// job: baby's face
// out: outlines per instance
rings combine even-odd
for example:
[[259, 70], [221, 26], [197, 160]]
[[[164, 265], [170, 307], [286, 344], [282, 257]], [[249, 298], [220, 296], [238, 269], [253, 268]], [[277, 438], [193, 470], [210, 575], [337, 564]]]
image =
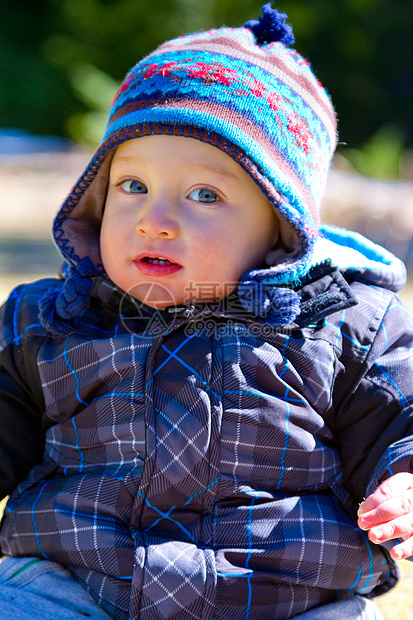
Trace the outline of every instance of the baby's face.
[[171, 305], [184, 305], [201, 301], [213, 301], [223, 298], [233, 291], [243, 273], [262, 264], [277, 237], [278, 226], [273, 207], [246, 172], [230, 157], [215, 147], [191, 138], [162, 135], [154, 135], [128, 141], [117, 148], [111, 165], [109, 187], [105, 205], [100, 237], [102, 261], [108, 275], [120, 288], [149, 305], [161, 309]]

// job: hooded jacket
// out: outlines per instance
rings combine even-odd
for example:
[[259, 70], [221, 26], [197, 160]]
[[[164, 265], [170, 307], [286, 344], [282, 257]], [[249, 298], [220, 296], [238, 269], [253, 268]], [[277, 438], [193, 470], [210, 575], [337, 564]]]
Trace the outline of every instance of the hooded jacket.
[[64, 282], [46, 280], [17, 288], [3, 307], [0, 337], [0, 412], [1, 438], [0, 482], [3, 495], [11, 492], [1, 532], [2, 552], [15, 556], [35, 556], [63, 563], [113, 619], [258, 619], [290, 618], [315, 606], [359, 593], [370, 597], [387, 591], [397, 580], [397, 570], [385, 547], [371, 544], [356, 523], [356, 505], [388, 475], [411, 469], [412, 317], [393, 291], [403, 280], [402, 266], [390, 254], [359, 236], [325, 226], [316, 247], [314, 266], [294, 289], [300, 300], [300, 312], [294, 324], [278, 327], [244, 310], [236, 296], [211, 306], [175, 308], [173, 314], [138, 306], [104, 276], [96, 278], [90, 305], [71, 334], [49, 335], [38, 319], [39, 301], [51, 285], [60, 288]]

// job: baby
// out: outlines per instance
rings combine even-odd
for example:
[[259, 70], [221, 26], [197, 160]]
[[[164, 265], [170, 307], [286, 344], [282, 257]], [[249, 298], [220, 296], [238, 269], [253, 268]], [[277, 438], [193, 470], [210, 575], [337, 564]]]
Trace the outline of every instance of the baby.
[[399, 578], [396, 560], [413, 555], [413, 492], [411, 422], [413, 395], [413, 320], [395, 293], [404, 284], [404, 267], [394, 256], [355, 233], [319, 225], [319, 208], [336, 139], [335, 115], [330, 99], [307, 63], [290, 45], [295, 41], [285, 16], [266, 5], [261, 18], [240, 28], [224, 28], [183, 36], [164, 44], [132, 68], [115, 97], [104, 139], [56, 217], [53, 237], [65, 261], [61, 277], [18, 287], [3, 306], [0, 330], [0, 480], [2, 496], [10, 495], [1, 529], [0, 600], [4, 617], [71, 620], [82, 615], [95, 619], [186, 620], [380, 618], [372, 598], [389, 590]]

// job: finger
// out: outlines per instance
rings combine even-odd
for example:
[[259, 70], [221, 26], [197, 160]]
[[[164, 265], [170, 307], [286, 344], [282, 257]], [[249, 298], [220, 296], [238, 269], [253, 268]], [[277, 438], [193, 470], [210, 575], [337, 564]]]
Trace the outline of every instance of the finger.
[[385, 500], [370, 511], [362, 513], [358, 520], [358, 524], [361, 529], [366, 530], [372, 527], [390, 522], [400, 517], [413, 513], [413, 491], [405, 491], [404, 494]]
[[407, 491], [413, 489], [413, 474], [408, 473], [406, 472], [397, 474], [389, 478], [380, 485], [360, 506], [358, 512], [359, 516], [374, 509], [382, 503], [391, 498], [397, 495], [401, 495]]
[[413, 514], [408, 514], [376, 527], [372, 527], [369, 532], [369, 539], [374, 543], [378, 544], [397, 538], [403, 538], [405, 541], [409, 539], [413, 536]]
[[397, 544], [391, 549], [390, 553], [394, 560], [399, 560], [404, 559], [413, 556], [413, 537], [409, 537], [406, 541]]

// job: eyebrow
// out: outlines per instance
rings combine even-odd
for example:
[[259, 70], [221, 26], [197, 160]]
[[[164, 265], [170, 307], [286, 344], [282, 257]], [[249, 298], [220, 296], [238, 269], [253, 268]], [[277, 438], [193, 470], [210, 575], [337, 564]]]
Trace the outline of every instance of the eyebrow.
[[[227, 171], [221, 170], [216, 166], [207, 164], [188, 163], [187, 167], [196, 171], [197, 169], [201, 172], [203, 171], [207, 171], [215, 175], [225, 178], [230, 178], [236, 181], [239, 181], [239, 176], [231, 171]], [[122, 165], [129, 164], [132, 162], [138, 165], [138, 166], [143, 164], [144, 160], [138, 157], [132, 156], [122, 156], [115, 159], [113, 163]]]
[[201, 171], [205, 170], [211, 173], [219, 176], [228, 178], [229, 177], [239, 182], [239, 176], [234, 173], [230, 171], [225, 171], [218, 168], [212, 165], [204, 164], [188, 164], [188, 167], [194, 169], [194, 170], [198, 169]]

